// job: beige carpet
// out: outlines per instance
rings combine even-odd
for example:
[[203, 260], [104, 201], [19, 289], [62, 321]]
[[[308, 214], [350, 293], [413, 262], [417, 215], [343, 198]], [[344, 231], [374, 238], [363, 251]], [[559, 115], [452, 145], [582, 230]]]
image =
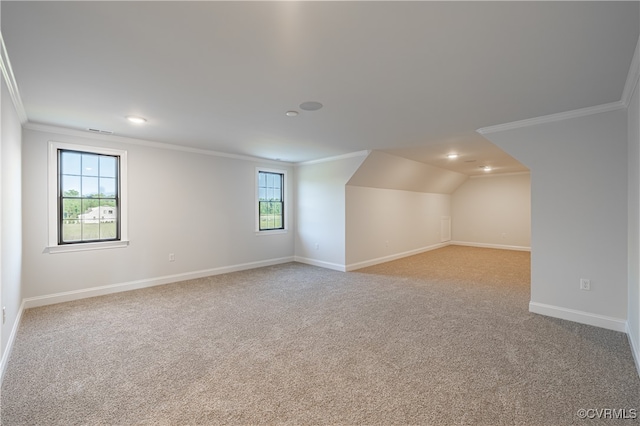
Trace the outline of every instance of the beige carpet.
[[[452, 246], [348, 274], [292, 263], [28, 310], [24, 315], [1, 390], [2, 425], [65, 425], [314, 424], [535, 425], [602, 424], [599, 419], [579, 419], [578, 409], [625, 409], [627, 416], [640, 408], [640, 383], [625, 334], [529, 314], [529, 253]], [[609, 424], [639, 424], [637, 420], [610, 420]]]

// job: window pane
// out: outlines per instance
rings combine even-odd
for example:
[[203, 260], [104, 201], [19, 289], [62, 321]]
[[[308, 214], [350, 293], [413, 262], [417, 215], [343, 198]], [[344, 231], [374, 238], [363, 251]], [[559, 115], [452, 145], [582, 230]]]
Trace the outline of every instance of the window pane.
[[86, 241], [89, 240], [98, 240], [100, 236], [99, 231], [99, 227], [100, 225], [98, 221], [93, 221], [82, 221], [82, 239]]
[[266, 177], [264, 172], [259, 172], [258, 177], [258, 183], [259, 187], [264, 187], [266, 184]]
[[116, 176], [117, 165], [117, 161], [116, 157], [106, 156], [100, 156], [99, 163], [99, 169], [101, 177], [108, 177], [115, 178]]
[[99, 155], [88, 154], [84, 153], [86, 154], [82, 154], [82, 176], [98, 176], [99, 168]]
[[60, 164], [61, 168], [60, 173], [62, 174], [66, 174], [81, 175], [81, 154], [76, 152], [66, 151], [62, 151], [61, 154]]
[[75, 220], [65, 220], [62, 224], [62, 242], [70, 242], [79, 241], [82, 239], [81, 228], [80, 222]]
[[273, 187], [274, 179], [274, 175], [271, 173], [269, 173], [265, 176], [267, 176], [267, 181], [266, 186], [269, 187]]
[[61, 175], [62, 183], [62, 195], [66, 197], [79, 197], [81, 189], [81, 180], [80, 176], [70, 175]]
[[82, 197], [93, 197], [98, 195], [99, 189], [99, 181], [97, 177], [82, 177]]
[[82, 212], [82, 203], [81, 199], [63, 199], [62, 204], [62, 219], [66, 221], [77, 221], [79, 216]]
[[116, 203], [111, 201], [103, 200], [100, 206], [101, 215], [100, 224], [100, 239], [115, 239], [117, 236], [117, 211], [114, 205]]
[[84, 221], [97, 221], [99, 218], [99, 199], [82, 199], [82, 214], [78, 217]]
[[105, 178], [101, 177], [99, 180], [99, 191], [102, 197], [115, 197], [116, 193], [116, 178]]

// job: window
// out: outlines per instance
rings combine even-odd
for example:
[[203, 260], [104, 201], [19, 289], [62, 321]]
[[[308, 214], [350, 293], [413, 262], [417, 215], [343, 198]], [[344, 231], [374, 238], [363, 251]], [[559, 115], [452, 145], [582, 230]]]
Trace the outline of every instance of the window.
[[127, 246], [126, 196], [126, 151], [50, 142], [49, 151], [49, 252], [70, 251]]
[[257, 175], [257, 205], [258, 231], [285, 230], [285, 225], [284, 195], [285, 175], [285, 171], [262, 170], [258, 170]]

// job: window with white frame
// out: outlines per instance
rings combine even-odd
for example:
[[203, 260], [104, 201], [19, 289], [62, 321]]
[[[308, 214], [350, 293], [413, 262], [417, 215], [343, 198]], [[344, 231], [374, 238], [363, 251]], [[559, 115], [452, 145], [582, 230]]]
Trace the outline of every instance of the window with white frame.
[[263, 169], [257, 169], [257, 231], [263, 231], [286, 230], [285, 213], [285, 193], [286, 171]]
[[49, 143], [49, 252], [68, 251], [125, 246], [127, 242], [126, 197], [126, 151], [53, 142]]

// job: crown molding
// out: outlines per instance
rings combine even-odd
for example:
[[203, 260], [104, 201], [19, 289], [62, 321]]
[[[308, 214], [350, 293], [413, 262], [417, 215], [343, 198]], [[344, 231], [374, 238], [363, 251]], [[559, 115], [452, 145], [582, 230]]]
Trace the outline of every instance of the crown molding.
[[23, 104], [15, 77], [11, 65], [2, 34], [0, 31], [0, 71], [7, 85], [8, 89], [19, 119], [22, 125], [28, 122], [28, 118]]
[[626, 105], [621, 101], [590, 107], [554, 114], [528, 119], [492, 126], [481, 128], [475, 131], [482, 135], [483, 135], [521, 128], [561, 121], [569, 119], [577, 118], [626, 108]]
[[627, 107], [628, 107], [632, 96], [635, 90], [637, 85], [640, 78], [640, 37], [639, 37], [634, 53], [630, 68], [628, 73], [627, 78], [621, 99], [622, 103]]
[[169, 150], [212, 156], [221, 157], [264, 164], [278, 165], [281, 167], [289, 167], [294, 164], [284, 161], [277, 161], [256, 157], [234, 154], [224, 153], [216, 151], [190, 147], [159, 142], [114, 135], [108, 135], [92, 133], [88, 131], [62, 127], [38, 123], [28, 122], [23, 125], [24, 129], [37, 131], [54, 133], [60, 135], [64, 135], [94, 140], [120, 143]]
[[295, 166], [299, 166], [316, 164], [321, 163], [334, 161], [346, 159], [354, 157], [368, 156], [371, 152], [371, 150], [364, 150], [341, 155], [335, 156], [319, 159], [302, 162], [295, 163]]
[[532, 173], [529, 171], [521, 171], [523, 172], [519, 172], [497, 173], [489, 173], [481, 175], [474, 175], [468, 177], [471, 179], [481, 179], [492, 178], [510, 176], [529, 175]]

